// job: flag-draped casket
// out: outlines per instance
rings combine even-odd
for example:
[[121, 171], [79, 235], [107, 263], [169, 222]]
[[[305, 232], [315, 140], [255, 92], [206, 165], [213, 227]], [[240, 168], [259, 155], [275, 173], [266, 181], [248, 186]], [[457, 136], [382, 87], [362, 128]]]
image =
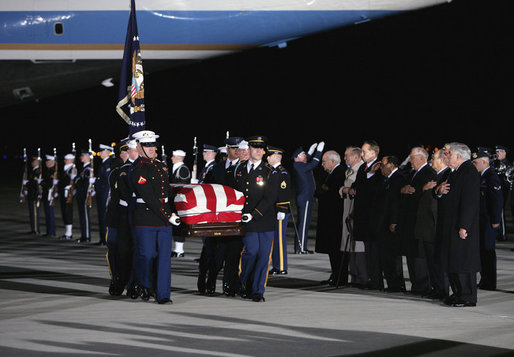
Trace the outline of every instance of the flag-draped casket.
[[185, 184], [181, 185], [172, 185], [176, 193], [174, 201], [177, 212], [181, 219], [188, 227], [188, 236], [217, 236], [242, 235], [241, 220], [242, 210], [244, 206], [245, 198], [242, 193], [230, 187], [219, 184]]

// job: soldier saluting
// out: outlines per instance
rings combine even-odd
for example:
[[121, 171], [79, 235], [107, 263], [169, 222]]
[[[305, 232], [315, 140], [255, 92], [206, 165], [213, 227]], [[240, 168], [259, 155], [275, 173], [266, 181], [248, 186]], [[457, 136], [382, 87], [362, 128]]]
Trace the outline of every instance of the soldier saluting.
[[[130, 180], [136, 196], [136, 202], [132, 219], [135, 233], [138, 238], [134, 240], [138, 267], [136, 280], [141, 287], [141, 297], [146, 301], [153, 294], [152, 290], [155, 286], [155, 297], [158, 303], [162, 304], [170, 302], [171, 264], [170, 260], [172, 243], [172, 225], [180, 225], [180, 220], [174, 211], [174, 207], [169, 203], [169, 198], [172, 194], [169, 182], [169, 174], [167, 166], [157, 159], [157, 136], [153, 131], [145, 130], [133, 134], [142, 158], [134, 164], [133, 170], [130, 175]], [[154, 273], [154, 264], [156, 268]]]

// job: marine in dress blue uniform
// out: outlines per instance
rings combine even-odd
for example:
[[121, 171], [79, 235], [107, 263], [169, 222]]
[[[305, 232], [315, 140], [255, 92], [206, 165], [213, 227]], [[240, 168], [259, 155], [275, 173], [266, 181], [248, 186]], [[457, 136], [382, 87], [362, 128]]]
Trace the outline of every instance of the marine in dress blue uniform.
[[[171, 168], [170, 183], [173, 184], [189, 184], [191, 180], [191, 173], [188, 167], [185, 165], [184, 160], [186, 153], [182, 150], [174, 150], [171, 158], [172, 164]], [[185, 230], [185, 226], [186, 225], [182, 224], [178, 227], [174, 227], [173, 232], [174, 244], [174, 248], [172, 252], [172, 257], [184, 257], [185, 253], [184, 250], [184, 246], [185, 240], [187, 233]]]
[[95, 243], [98, 245], [106, 245], [106, 217], [107, 203], [110, 191], [109, 178], [111, 171], [111, 166], [112, 160], [110, 156], [113, 152], [113, 147], [101, 144], [99, 146], [99, 155], [102, 160], [97, 173], [97, 177], [95, 181], [95, 187], [97, 208], [100, 237], [99, 242]]
[[308, 248], [308, 233], [310, 225], [314, 200], [314, 196], [316, 188], [316, 183], [314, 178], [313, 171], [320, 163], [324, 145], [324, 143], [312, 145], [306, 154], [300, 146], [293, 154], [292, 158], [294, 161], [293, 167], [295, 175], [296, 191], [296, 200], [298, 212], [298, 224], [297, 231], [299, 236], [295, 242], [295, 253], [300, 254], [313, 253]]
[[273, 245], [273, 238], [277, 220], [276, 211], [276, 204], [278, 200], [279, 174], [272, 166], [262, 160], [266, 143], [266, 138], [261, 136], [255, 136], [248, 139], [250, 158], [247, 162], [238, 166], [236, 173], [236, 188], [245, 195], [245, 205], [243, 209], [242, 221], [245, 225], [245, 234], [243, 238], [243, 250], [241, 255], [240, 268], [241, 294], [244, 298], [249, 297], [256, 302], [264, 301], [264, 292], [267, 280]]
[[501, 181], [495, 170], [489, 166], [489, 152], [479, 150], [472, 155], [474, 165], [481, 174], [480, 181], [480, 241], [481, 279], [477, 287], [486, 290], [495, 290], [497, 282], [496, 265], [496, 257], [495, 246], [500, 227], [502, 221], [503, 199]]
[[130, 177], [132, 186], [136, 195], [136, 202], [132, 217], [132, 221], [137, 238], [135, 242], [136, 257], [138, 268], [135, 279], [142, 287], [141, 297], [145, 300], [149, 299], [151, 295], [155, 295], [156, 301], [161, 304], [170, 302], [171, 286], [171, 267], [172, 225], [180, 225], [180, 220], [174, 211], [174, 207], [170, 203], [169, 198], [171, 194], [168, 169], [162, 162], [156, 159], [157, 136], [153, 131], [146, 130], [135, 133], [133, 136], [138, 143], [138, 148], [142, 153], [140, 160], [135, 165]]
[[286, 168], [282, 165], [281, 161], [285, 150], [272, 146], [268, 146], [267, 151], [268, 154], [267, 159], [269, 164], [278, 172], [279, 176], [278, 200], [276, 204], [277, 217], [276, 228], [274, 234], [272, 260], [272, 268], [269, 273], [273, 275], [284, 275], [288, 273], [287, 252], [287, 241], [286, 236], [288, 220], [290, 216], [290, 201], [291, 183], [290, 176]]

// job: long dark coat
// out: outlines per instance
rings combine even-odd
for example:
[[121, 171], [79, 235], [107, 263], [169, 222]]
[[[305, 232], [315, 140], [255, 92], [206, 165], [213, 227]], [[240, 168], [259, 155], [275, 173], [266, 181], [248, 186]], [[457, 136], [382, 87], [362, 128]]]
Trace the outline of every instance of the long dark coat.
[[[448, 194], [444, 195], [439, 199], [438, 210], [438, 235], [440, 235], [440, 246], [436, 246], [436, 258], [443, 272], [452, 273], [475, 273], [480, 271], [479, 226], [480, 192], [480, 176], [477, 170], [469, 159], [461, 164], [459, 168], [451, 173], [448, 180], [450, 187]], [[468, 235], [466, 239], [460, 239], [459, 234], [460, 227], [466, 229]]]
[[354, 200], [354, 227], [353, 236], [356, 241], [372, 241], [376, 240], [376, 236], [374, 228], [376, 227], [374, 209], [377, 192], [380, 188], [384, 178], [378, 170], [372, 177], [367, 178], [366, 163], [365, 163], [359, 167], [355, 181], [351, 186], [357, 191]]
[[415, 188], [415, 192], [412, 194], [401, 194], [400, 215], [401, 218], [399, 227], [402, 243], [405, 251], [408, 251], [409, 242], [413, 241], [415, 238], [415, 230], [417, 219], [418, 206], [423, 193], [423, 186], [428, 182], [436, 179], [436, 173], [434, 169], [427, 164], [418, 171], [413, 178], [414, 172], [409, 175], [407, 179], [407, 184], [409, 184]]
[[319, 253], [330, 253], [339, 251], [341, 243], [342, 231], [343, 200], [339, 194], [339, 189], [344, 185], [345, 177], [345, 168], [340, 164], [327, 176], [324, 184], [327, 189], [319, 189], [316, 194], [318, 201], [318, 215], [316, 237], [315, 251]]
[[492, 168], [488, 168], [481, 176], [480, 189], [480, 223], [481, 245], [484, 249], [489, 250], [495, 249], [495, 244], [498, 233], [498, 229], [492, 228], [492, 224], [501, 224], [503, 206], [504, 204], [501, 183], [499, 176]]
[[[423, 192], [419, 201], [416, 220], [415, 231], [414, 230], [415, 238], [417, 239], [432, 243], [435, 243], [437, 215], [437, 197], [434, 195], [432, 190], [428, 190]], [[451, 170], [448, 166], [446, 168], [437, 174], [436, 180], [436, 186], [447, 179]]]

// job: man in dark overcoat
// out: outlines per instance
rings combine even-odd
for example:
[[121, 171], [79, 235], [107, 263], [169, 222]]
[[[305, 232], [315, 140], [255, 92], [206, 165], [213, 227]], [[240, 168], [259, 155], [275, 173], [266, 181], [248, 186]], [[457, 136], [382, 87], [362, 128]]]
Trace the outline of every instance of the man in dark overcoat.
[[343, 201], [338, 191], [344, 185], [345, 177], [345, 168], [340, 164], [341, 160], [340, 155], [335, 151], [331, 150], [324, 153], [322, 157], [322, 167], [328, 173], [324, 182], [317, 191], [316, 196], [318, 200], [318, 217], [316, 233], [315, 251], [318, 253], [324, 253], [329, 255], [331, 274], [328, 280], [321, 283], [327, 283], [332, 286], [336, 285], [339, 278], [338, 274], [341, 262], [342, 254], [340, 250], [342, 230]]
[[480, 177], [478, 172], [471, 162], [471, 150], [463, 143], [450, 143], [446, 145], [448, 152], [448, 162], [452, 171], [448, 180], [443, 182], [435, 189], [439, 198], [445, 200], [439, 203], [438, 226], [441, 243], [436, 263], [440, 263], [443, 272], [448, 274], [449, 284], [454, 294], [445, 300], [445, 304], [456, 307], [476, 306], [477, 300], [477, 288], [476, 275], [480, 270], [479, 225], [480, 193]]

